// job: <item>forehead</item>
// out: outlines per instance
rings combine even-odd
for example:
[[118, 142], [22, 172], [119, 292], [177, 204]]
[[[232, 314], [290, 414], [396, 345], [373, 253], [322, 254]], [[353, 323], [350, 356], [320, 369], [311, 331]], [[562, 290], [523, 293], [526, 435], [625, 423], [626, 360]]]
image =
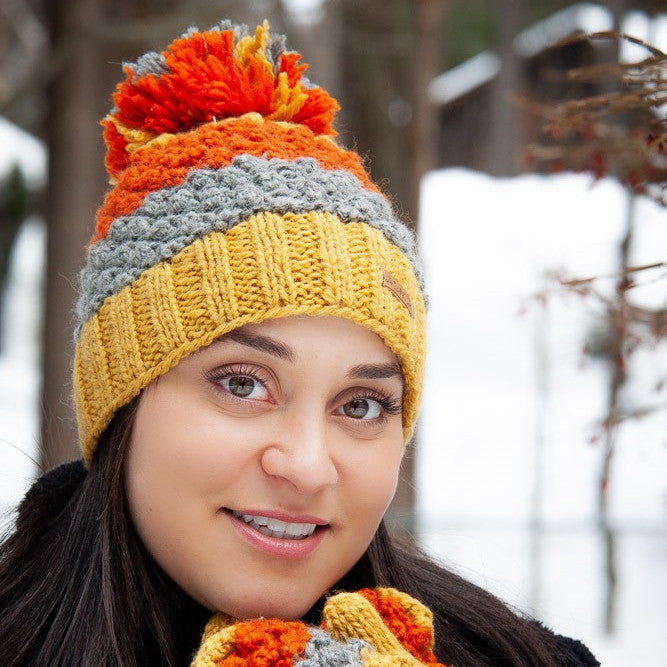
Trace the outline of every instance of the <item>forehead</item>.
[[257, 324], [249, 324], [229, 332], [214, 342], [214, 346], [235, 343], [274, 356], [291, 363], [295, 363], [324, 357], [348, 367], [366, 365], [383, 366], [376, 373], [375, 377], [390, 377], [394, 374], [403, 380], [399, 358], [386, 345], [378, 335], [365, 327], [340, 317], [297, 315], [288, 317], [267, 320]]
[[244, 341], [263, 338], [279, 341], [286, 347], [292, 348], [295, 354], [307, 347], [316, 348], [320, 345], [372, 353], [389, 358], [396, 358], [395, 354], [386, 346], [382, 338], [369, 329], [346, 318], [331, 316], [295, 315], [286, 317], [265, 320], [259, 323], [247, 324], [224, 335], [218, 340], [228, 340]]

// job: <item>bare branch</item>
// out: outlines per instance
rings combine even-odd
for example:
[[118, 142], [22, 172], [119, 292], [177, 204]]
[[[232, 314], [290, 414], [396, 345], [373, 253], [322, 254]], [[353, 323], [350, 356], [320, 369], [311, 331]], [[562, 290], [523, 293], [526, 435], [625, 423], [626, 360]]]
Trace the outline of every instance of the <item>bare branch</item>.
[[567, 280], [559, 280], [559, 283], [563, 286], [577, 286], [591, 283], [596, 280], [601, 279], [618, 278], [639, 272], [651, 269], [663, 267], [667, 267], [667, 262], [660, 262], [651, 264], [633, 267], [629, 267], [622, 271], [610, 274], [594, 276], [586, 278], [582, 278]]

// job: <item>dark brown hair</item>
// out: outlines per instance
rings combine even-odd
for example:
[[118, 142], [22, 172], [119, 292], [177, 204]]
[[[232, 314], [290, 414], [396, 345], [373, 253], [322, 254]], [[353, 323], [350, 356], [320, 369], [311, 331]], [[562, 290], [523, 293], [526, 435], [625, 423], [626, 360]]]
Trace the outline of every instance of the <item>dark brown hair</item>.
[[[91, 466], [86, 472], [81, 463], [69, 466], [64, 492], [49, 488], [48, 476], [35, 484], [20, 506], [15, 531], [0, 544], [0, 663], [4, 666], [57, 667], [187, 665], [210, 612], [193, 601], [171, 581], [151, 559], [134, 530], [126, 507], [123, 468], [137, 401], [120, 410], [101, 439]], [[555, 667], [551, 636], [537, 624], [516, 614], [493, 596], [438, 565], [418, 551], [395, 547], [382, 523], [365, 555], [335, 588], [351, 590], [380, 585], [392, 585], [422, 600], [434, 613], [438, 660], [463, 666]], [[311, 611], [306, 619], [317, 623], [321, 601]]]

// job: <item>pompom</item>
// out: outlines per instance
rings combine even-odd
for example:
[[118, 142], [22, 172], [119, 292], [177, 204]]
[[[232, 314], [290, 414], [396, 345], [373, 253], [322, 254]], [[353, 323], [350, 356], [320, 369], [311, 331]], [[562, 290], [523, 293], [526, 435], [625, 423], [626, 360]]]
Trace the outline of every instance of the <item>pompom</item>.
[[308, 65], [300, 64], [301, 54], [285, 51], [284, 37], [270, 35], [266, 20], [251, 36], [244, 27], [232, 26], [227, 22], [204, 33], [192, 28], [160, 54], [148, 52], [135, 63], [125, 65], [126, 80], [119, 83], [113, 96], [115, 107], [103, 121], [107, 150], [106, 165], [113, 181], [127, 165], [132, 152], [159, 135], [184, 132], [203, 124], [241, 116], [250, 112], [257, 112], [267, 119], [292, 122], [306, 126], [316, 134], [335, 135], [331, 122], [339, 105], [325, 90], [312, 86], [303, 75]]

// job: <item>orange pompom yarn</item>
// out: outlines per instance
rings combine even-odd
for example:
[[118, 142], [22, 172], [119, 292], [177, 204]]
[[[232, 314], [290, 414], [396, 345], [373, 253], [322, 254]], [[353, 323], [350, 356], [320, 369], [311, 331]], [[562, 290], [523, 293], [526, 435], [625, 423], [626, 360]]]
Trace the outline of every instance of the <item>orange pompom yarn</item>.
[[177, 39], [161, 54], [164, 59], [165, 72], [148, 72], [138, 77], [130, 65], [125, 67], [126, 79], [118, 84], [113, 97], [115, 108], [104, 122], [108, 153], [105, 165], [114, 178], [130, 162], [125, 137], [110, 127], [116, 122], [129, 128], [155, 134], [185, 132], [200, 125], [227, 118], [236, 118], [255, 111], [268, 119], [294, 122], [309, 128], [316, 134], [336, 135], [331, 123], [339, 104], [322, 88], [308, 87], [301, 77], [308, 66], [300, 63], [301, 55], [294, 52], [281, 52], [275, 64], [266, 54], [269, 41], [268, 23], [258, 27], [254, 37], [241, 38], [235, 45], [235, 34], [230, 30], [213, 29], [189, 34]]

